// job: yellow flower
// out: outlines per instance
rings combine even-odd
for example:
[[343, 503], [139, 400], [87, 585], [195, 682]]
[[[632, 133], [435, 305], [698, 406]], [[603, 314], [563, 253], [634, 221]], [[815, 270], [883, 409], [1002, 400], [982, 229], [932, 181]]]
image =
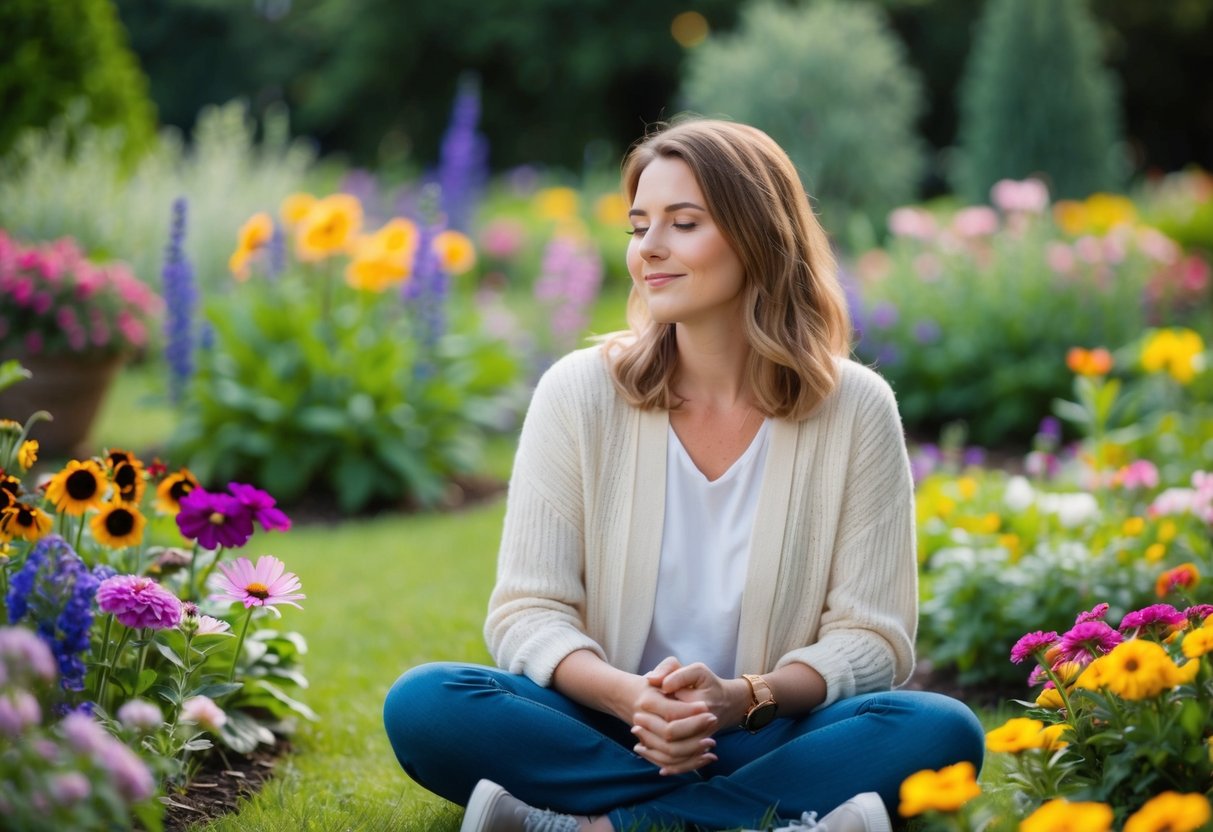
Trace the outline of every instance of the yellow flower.
[[1111, 692], [1124, 699], [1135, 700], [1150, 698], [1173, 686], [1173, 672], [1175, 667], [1162, 645], [1142, 639], [1131, 639], [1116, 646], [1111, 652], [1091, 664], [1104, 663], [1105, 685]]
[[1154, 543], [1147, 547], [1144, 553], [1145, 558], [1151, 562], [1156, 562], [1162, 559], [1166, 554], [1166, 546], [1162, 543]]
[[137, 545], [142, 541], [143, 531], [147, 520], [135, 506], [117, 500], [106, 504], [90, 521], [90, 527], [96, 540], [104, 545], [114, 548], [120, 548]]
[[264, 212], [255, 214], [241, 226], [238, 232], [238, 240], [236, 249], [229, 259], [229, 268], [233, 275], [242, 280], [248, 278], [248, 262], [254, 252], [268, 244], [272, 238], [274, 229], [271, 217]]
[[416, 225], [408, 219], [397, 217], [389, 221], [365, 241], [374, 246], [376, 250], [383, 253], [406, 257], [411, 260], [415, 253], [419, 238], [419, 233]]
[[1138, 536], [1145, 530], [1145, 522], [1144, 518], [1137, 516], [1133, 516], [1126, 519], [1122, 524], [1122, 533], [1127, 536]]
[[476, 255], [475, 248], [472, 242], [466, 235], [454, 230], [447, 230], [438, 234], [433, 241], [433, 250], [436, 255], [443, 270], [449, 274], [456, 275], [463, 274], [472, 269], [476, 263]]
[[972, 477], [968, 476], [964, 476], [957, 479], [956, 485], [962, 499], [969, 500], [975, 496], [978, 490], [978, 482]]
[[577, 215], [579, 206], [579, 199], [577, 191], [568, 187], [553, 187], [540, 190], [535, 195], [534, 199], [536, 211], [542, 218], [555, 221], [571, 219]]
[[30, 439], [23, 442], [18, 451], [17, 458], [17, 465], [27, 472], [37, 461], [39, 446], [39, 441]]
[[347, 266], [344, 273], [347, 284], [353, 288], [362, 291], [381, 292], [389, 287], [404, 282], [411, 274], [411, 264], [409, 260], [380, 253], [356, 257]]
[[1069, 742], [1061, 738], [1063, 733], [1067, 730], [1068, 726], [1065, 722], [1047, 726], [1041, 732], [1042, 739], [1041, 743], [1041, 747], [1050, 751], [1055, 751], [1061, 748], [1068, 746]]
[[15, 502], [3, 510], [0, 514], [0, 532], [9, 539], [20, 538], [30, 542], [37, 541], [51, 530], [54, 520], [39, 508], [20, 502]]
[[1001, 517], [996, 513], [991, 512], [983, 516], [979, 522], [979, 531], [988, 534], [992, 534], [998, 531], [1001, 526]]
[[1110, 806], [1102, 803], [1090, 802], [1069, 802], [1059, 797], [1043, 804], [1019, 824], [1019, 832], [1106, 832], [1110, 829], [1113, 818], [1113, 812]]
[[1041, 747], [1042, 743], [1041, 732], [1045, 725], [1039, 720], [1021, 717], [1009, 720], [1002, 726], [986, 733], [986, 746], [989, 751], [1016, 753], [1024, 750]]
[[280, 205], [280, 215], [287, 230], [294, 229], [302, 221], [318, 200], [310, 194], [304, 193], [294, 193], [287, 196]]
[[1176, 537], [1178, 529], [1176, 523], [1170, 520], [1164, 520], [1159, 526], [1157, 532], [1157, 538], [1160, 543], [1170, 543]]
[[927, 769], [914, 773], [904, 780], [900, 787], [900, 803], [898, 811], [902, 817], [912, 817], [926, 811], [953, 812], [981, 793], [973, 764], [966, 761], [934, 771]]
[[628, 220], [629, 204], [621, 194], [612, 192], [600, 196], [595, 203], [594, 214], [598, 222], [604, 225], [612, 225], [625, 226]]
[[1021, 541], [1019, 535], [1012, 533], [999, 535], [998, 541], [999, 545], [1007, 551], [1013, 561], [1018, 559], [1021, 549]]
[[90, 509], [97, 508], [102, 504], [107, 490], [107, 482], [103, 471], [99, 464], [92, 460], [81, 461], [73, 459], [49, 481], [47, 488], [47, 498], [54, 506], [56, 510], [65, 514], [78, 516], [83, 514]]
[[1201, 661], [1192, 659], [1181, 665], [1176, 665], [1172, 660], [1172, 665], [1170, 671], [1172, 686], [1190, 684], [1194, 683], [1201, 667]]
[[956, 502], [949, 497], [941, 495], [936, 503], [936, 514], [941, 518], [945, 519], [955, 512], [956, 508]]
[[1056, 687], [1050, 687], [1042, 690], [1035, 700], [1035, 704], [1041, 707], [1056, 709], [1060, 709], [1064, 706], [1064, 702], [1059, 691]]
[[351, 247], [357, 238], [362, 222], [362, 208], [358, 200], [350, 194], [337, 193], [317, 201], [298, 223], [296, 241], [296, 253], [300, 260], [307, 262], [315, 262], [344, 251]]
[[1084, 203], [1071, 200], [1061, 200], [1054, 204], [1053, 210], [1054, 220], [1064, 233], [1071, 236], [1076, 236], [1083, 233], [1087, 228], [1087, 212]]
[[1180, 384], [1189, 384], [1201, 367], [1204, 349], [1203, 339], [1197, 333], [1188, 329], [1161, 329], [1154, 332], [1147, 340], [1142, 351], [1141, 360], [1142, 368], [1151, 373], [1167, 372]]
[[1197, 793], [1184, 794], [1168, 791], [1151, 798], [1136, 812], [1128, 817], [1123, 828], [1124, 832], [1193, 832], [1209, 822], [1211, 815], [1209, 801], [1204, 795]]
[[1105, 193], [1095, 193], [1085, 200], [1087, 226], [1090, 231], [1101, 234], [1105, 234], [1116, 226], [1136, 223], [1137, 212], [1131, 199], [1121, 195]]
[[189, 493], [200, 485], [197, 479], [188, 469], [182, 468], [175, 473], [165, 477], [157, 487], [156, 495], [157, 499], [156, 505], [158, 510], [165, 514], [176, 515], [180, 509], [180, 501]]

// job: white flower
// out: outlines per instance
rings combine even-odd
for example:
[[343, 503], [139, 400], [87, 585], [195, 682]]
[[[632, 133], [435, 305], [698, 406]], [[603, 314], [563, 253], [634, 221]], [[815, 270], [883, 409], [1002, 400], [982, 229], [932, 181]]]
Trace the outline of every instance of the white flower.
[[180, 717], [181, 722], [193, 723], [216, 734], [227, 721], [226, 713], [212, 700], [208, 697], [200, 695], [187, 698], [182, 705]]
[[1098, 518], [1100, 514], [1098, 504], [1093, 495], [1085, 492], [1053, 494], [1041, 495], [1037, 503], [1042, 511], [1056, 515], [1063, 528], [1071, 529], [1085, 524]]
[[198, 617], [196, 635], [227, 634], [230, 629], [230, 624], [226, 621], [218, 619], [208, 615], [202, 615]]
[[1008, 481], [1004, 491], [1003, 500], [1008, 509], [1016, 513], [1024, 511], [1030, 507], [1035, 500], [1035, 491], [1027, 479], [1022, 476], [1014, 476]]

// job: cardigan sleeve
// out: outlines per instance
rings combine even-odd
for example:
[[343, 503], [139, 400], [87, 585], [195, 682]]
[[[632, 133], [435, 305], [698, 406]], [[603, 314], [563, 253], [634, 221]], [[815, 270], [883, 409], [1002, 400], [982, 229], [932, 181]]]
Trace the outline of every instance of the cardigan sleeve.
[[827, 682], [826, 705], [839, 699], [904, 683], [914, 668], [914, 642], [917, 625], [917, 563], [915, 545], [913, 484], [902, 426], [891, 388], [873, 372], [856, 366], [851, 369], [859, 390], [843, 486], [843, 494], [825, 602], [815, 643], [783, 655], [777, 666], [798, 660], [815, 668]]
[[566, 359], [553, 366], [538, 384], [523, 424], [510, 482], [495, 584], [484, 628], [486, 643], [497, 665], [514, 673], [524, 674], [540, 685], [548, 687], [557, 664], [577, 649], [589, 649], [606, 658], [603, 648], [585, 631], [584, 535], [582, 467], [577, 427], [585, 421], [577, 418], [580, 403], [586, 399], [578, 369], [586, 366], [585, 359], [573, 361]]

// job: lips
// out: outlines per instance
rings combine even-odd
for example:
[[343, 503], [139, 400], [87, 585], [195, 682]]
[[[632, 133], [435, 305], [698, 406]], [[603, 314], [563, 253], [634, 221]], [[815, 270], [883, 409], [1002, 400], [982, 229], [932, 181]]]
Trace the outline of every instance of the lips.
[[653, 287], [663, 286], [676, 279], [683, 276], [682, 274], [668, 273], [654, 273], [645, 276], [645, 281], [648, 286]]

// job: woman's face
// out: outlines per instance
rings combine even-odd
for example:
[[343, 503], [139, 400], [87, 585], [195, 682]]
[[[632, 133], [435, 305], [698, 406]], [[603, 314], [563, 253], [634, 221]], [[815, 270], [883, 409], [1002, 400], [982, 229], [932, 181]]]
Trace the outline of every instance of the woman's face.
[[656, 322], [691, 324], [723, 320], [734, 321], [740, 316], [744, 275], [742, 263], [709, 214], [704, 196], [689, 166], [677, 157], [657, 157], [646, 166], [640, 175], [630, 214], [633, 231], [627, 254], [628, 267], [635, 286]]

